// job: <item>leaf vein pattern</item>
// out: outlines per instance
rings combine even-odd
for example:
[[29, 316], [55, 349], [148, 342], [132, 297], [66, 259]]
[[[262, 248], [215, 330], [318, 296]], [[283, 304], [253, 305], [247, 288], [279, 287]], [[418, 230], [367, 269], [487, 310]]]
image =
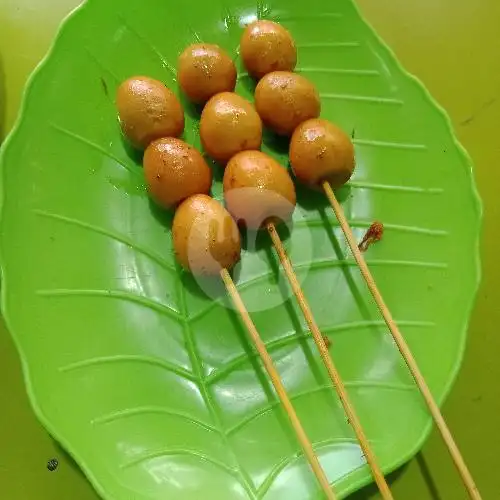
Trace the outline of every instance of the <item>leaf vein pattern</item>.
[[206, 430], [220, 434], [219, 430], [212, 426], [183, 412], [172, 410], [168, 408], [157, 406], [143, 406], [141, 407], [129, 408], [113, 412], [95, 418], [90, 422], [94, 425], [102, 425], [116, 422], [117, 421], [123, 419], [146, 415], [164, 415], [179, 418]]
[[177, 450], [166, 449], [162, 450], [158, 450], [145, 453], [140, 455], [140, 456], [125, 463], [119, 467], [123, 469], [139, 465], [144, 462], [157, 458], [169, 456], [191, 456], [199, 460], [210, 463], [220, 469], [234, 477], [238, 477], [238, 471], [228, 466], [224, 463], [209, 456], [209, 455], [192, 450], [179, 449]]
[[[258, 357], [258, 352], [252, 352], [250, 355], [246, 353], [238, 356], [232, 359], [225, 364], [223, 368], [216, 370], [205, 379], [206, 383], [210, 385], [223, 378], [230, 373], [236, 368], [250, 359], [250, 357]], [[374, 320], [370, 321], [360, 321], [340, 324], [325, 328], [321, 328], [322, 333], [327, 336], [334, 334], [332, 333], [348, 332], [358, 329], [375, 326], [378, 327], [385, 327], [385, 321], [381, 320]], [[290, 345], [298, 343], [299, 341], [313, 338], [308, 330], [307, 332], [303, 333], [292, 332], [278, 339], [266, 342], [266, 347], [269, 352]], [[403, 320], [395, 322], [401, 327], [411, 327], [432, 328], [436, 323], [423, 321], [408, 321]]]
[[118, 18], [125, 28], [126, 28], [132, 33], [147, 47], [151, 50], [160, 61], [162, 67], [166, 70], [174, 84], [177, 81], [175, 68], [149, 39], [130, 24], [124, 17], [117, 13]]
[[[276, 465], [266, 479], [258, 489], [258, 495], [262, 498], [272, 485], [274, 481], [278, 476], [287, 466], [300, 459], [303, 455], [303, 451], [299, 449], [291, 456], [286, 458]], [[353, 446], [361, 450], [356, 439], [354, 438], [334, 438], [315, 443], [314, 448], [316, 452], [322, 448], [334, 445], [340, 446], [348, 444]]]
[[167, 362], [162, 359], [149, 356], [135, 355], [115, 355], [113, 356], [95, 357], [65, 365], [59, 368], [59, 371], [64, 373], [96, 366], [104, 366], [117, 363], [121, 364], [128, 363], [140, 363], [156, 367], [161, 368], [178, 376], [193, 382], [199, 382], [199, 378], [194, 375], [190, 372], [171, 363]]
[[34, 213], [40, 216], [60, 221], [72, 225], [74, 225], [91, 232], [97, 233], [124, 244], [136, 251], [144, 255], [159, 265], [164, 269], [172, 273], [175, 273], [175, 267], [169, 263], [162, 257], [149, 250], [128, 237], [107, 229], [102, 228], [96, 225], [82, 221], [78, 219], [54, 213], [39, 209], [33, 209]]
[[77, 133], [73, 132], [66, 128], [52, 123], [50, 123], [50, 126], [57, 131], [68, 136], [93, 149], [97, 151], [104, 156], [114, 161], [135, 176], [139, 178], [141, 171], [133, 165], [119, 158], [111, 153], [106, 149], [90, 140]]
[[179, 297], [180, 309], [181, 315], [183, 319], [183, 327], [186, 345], [194, 374], [200, 380], [199, 387], [203, 400], [213, 419], [215, 424], [215, 428], [219, 430], [223, 441], [230, 454], [237, 465], [237, 475], [240, 483], [249, 497], [254, 500], [258, 498], [255, 487], [248, 473], [243, 469], [233, 448], [229, 440], [227, 433], [224, 429], [218, 407], [209, 391], [207, 386], [202, 379], [202, 368], [198, 353], [195, 344], [190, 322], [187, 318], [187, 312], [186, 295], [185, 290], [181, 283], [177, 279], [176, 284], [177, 293]]
[[[413, 391], [417, 389], [413, 384], [393, 383], [389, 383], [373, 381], [361, 381], [347, 382], [346, 380], [345, 384], [346, 388], [360, 389], [360, 388], [405, 391]], [[258, 418], [266, 414], [271, 412], [281, 405], [279, 401], [275, 401], [251, 414], [232, 426], [227, 431], [227, 435], [232, 435]], [[306, 391], [302, 391], [289, 396], [292, 401], [300, 398], [321, 392], [330, 391], [334, 392], [335, 390], [331, 384], [324, 384]]]
[[[392, 259], [378, 259], [367, 261], [367, 264], [371, 267], [406, 267], [436, 269], [447, 269], [448, 264], [442, 262], [420, 261], [390, 260]], [[293, 265], [295, 270], [316, 270], [343, 267], [357, 267], [356, 262], [351, 258], [343, 260], [336, 260], [332, 259], [318, 259], [314, 262], [310, 263], [298, 263]], [[238, 288], [241, 290], [252, 288], [269, 278], [269, 273], [265, 273], [253, 277], [244, 282], [238, 283]], [[192, 315], [188, 321], [193, 321], [198, 320], [210, 313], [216, 307], [222, 302], [216, 299], [205, 308]]]
[[74, 297], [81, 297], [83, 296], [101, 298], [109, 298], [128, 301], [141, 305], [177, 321], [181, 321], [179, 312], [162, 303], [137, 295], [125, 291], [93, 289], [41, 289], [36, 292], [38, 296], [67, 298]]

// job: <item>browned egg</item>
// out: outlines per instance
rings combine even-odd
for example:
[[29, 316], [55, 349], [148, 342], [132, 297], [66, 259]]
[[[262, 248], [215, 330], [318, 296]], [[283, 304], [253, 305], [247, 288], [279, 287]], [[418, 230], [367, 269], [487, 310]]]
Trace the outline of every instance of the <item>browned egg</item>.
[[342, 186], [350, 179], [355, 167], [354, 147], [348, 135], [338, 127], [326, 120], [320, 119], [311, 119], [298, 126], [291, 138], [289, 155], [292, 168], [298, 180], [311, 187], [319, 187], [323, 181], [327, 181], [335, 188]]
[[268, 74], [261, 79], [255, 90], [255, 107], [265, 125], [280, 135], [291, 135], [296, 127], [305, 120], [319, 117], [321, 107], [319, 95], [314, 85], [308, 80], [300, 75], [291, 72], [277, 71]]
[[186, 48], [179, 57], [179, 61], [177, 77], [180, 87], [190, 100], [196, 103], [200, 104], [204, 103], [214, 95], [221, 92], [234, 90], [237, 76], [236, 68], [232, 60], [227, 53], [217, 45], [209, 44], [193, 44]]
[[145, 149], [152, 141], [161, 137], [177, 137], [181, 135], [184, 129], [184, 114], [180, 103], [175, 94], [171, 91], [161, 82], [148, 77], [137, 76], [124, 81], [118, 88], [116, 101], [122, 130], [124, 134], [135, 147]]
[[203, 147], [208, 154], [218, 162], [224, 163], [237, 153], [244, 150], [259, 149], [262, 141], [262, 125], [261, 120], [251, 103], [234, 93], [224, 92], [213, 96], [205, 106], [202, 112], [200, 122], [200, 136]]
[[212, 180], [212, 172], [200, 152], [193, 147], [178, 138], [162, 138], [151, 143], [146, 149], [143, 161], [145, 177], [150, 195], [157, 203], [165, 208], [173, 207], [189, 196], [200, 193], [209, 193]]
[[239, 231], [235, 222], [227, 210], [217, 201], [207, 195], [199, 194], [186, 199], [178, 208], [174, 217], [172, 229], [174, 248], [176, 256], [181, 266], [196, 275], [218, 275], [223, 268], [230, 270], [240, 259], [241, 244]]
[[293, 71], [296, 65], [297, 59], [297, 53], [294, 41], [290, 33], [279, 24], [271, 21], [263, 20], [259, 20], [248, 25], [243, 32], [240, 42], [240, 53], [244, 64], [249, 74], [255, 78], [259, 79], [269, 72], [281, 70], [284, 71]]
[[289, 219], [295, 207], [296, 199], [294, 184], [287, 170], [271, 157], [259, 151], [244, 151], [234, 156], [228, 163], [225, 170], [223, 180], [223, 187], [226, 204], [229, 211], [237, 221], [242, 223], [248, 228], [256, 230], [269, 221], [278, 223]]

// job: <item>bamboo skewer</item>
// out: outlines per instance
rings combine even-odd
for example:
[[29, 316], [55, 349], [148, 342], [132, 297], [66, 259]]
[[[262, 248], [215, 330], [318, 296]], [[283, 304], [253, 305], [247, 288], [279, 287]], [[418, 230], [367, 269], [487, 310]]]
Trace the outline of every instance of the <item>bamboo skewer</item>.
[[311, 310], [302, 290], [294, 270], [283, 246], [281, 239], [276, 230], [274, 223], [268, 222], [266, 226], [282, 265], [308, 325], [330, 377], [338, 394], [346, 414], [353, 428], [368, 463], [370, 467], [374, 478], [384, 500], [392, 500], [393, 497], [385, 478], [379, 466], [375, 456], [362, 427], [361, 423], [353, 407], [340, 375], [329, 353], [320, 330], [315, 321]]
[[285, 388], [264, 343], [261, 338], [251, 318], [227, 269], [222, 269], [220, 274], [233, 303], [237, 310], [259, 354], [279, 398], [289, 418], [304, 451], [306, 457], [324, 492], [329, 500], [334, 500], [337, 498], [330, 485], [327, 477], [312, 446], [292, 405]]
[[410, 349], [392, 316], [358, 247], [354, 236], [341, 206], [336, 197], [330, 184], [325, 181], [322, 186], [336, 216], [355, 260], [368, 287], [412, 375], [447, 446], [471, 499], [476, 500], [481, 500], [481, 496], [470, 472], [439, 409]]

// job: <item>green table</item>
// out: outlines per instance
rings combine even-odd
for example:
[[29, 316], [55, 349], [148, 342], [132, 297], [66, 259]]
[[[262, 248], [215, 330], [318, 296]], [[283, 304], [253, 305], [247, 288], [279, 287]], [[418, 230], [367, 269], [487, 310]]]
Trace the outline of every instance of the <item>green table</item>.
[[[484, 203], [483, 262], [484, 276], [471, 324], [467, 353], [458, 381], [444, 408], [445, 416], [466, 458], [485, 500], [500, 498], [500, 475], [497, 471], [500, 435], [495, 425], [500, 405], [496, 383], [500, 376], [500, 364], [497, 360], [500, 338], [497, 331], [500, 323], [500, 309], [496, 303], [500, 269], [496, 255], [500, 214], [500, 203], [496, 202], [500, 185], [500, 143], [497, 136], [500, 119], [500, 38], [496, 33], [500, 20], [500, 3], [496, 0], [405, 0], [358, 0], [367, 17], [396, 52], [406, 68], [418, 76], [450, 114], [460, 139], [472, 156], [476, 166], [476, 177]], [[45, 432], [32, 413], [24, 389], [18, 357], [4, 325], [0, 322], [0, 451], [0, 467], [1, 497], [10, 500], [48, 500], [72, 498], [76, 500], [97, 500], [97, 496], [74, 463]], [[61, 20], [80, 0], [0, 0], [0, 141], [11, 128], [19, 107], [23, 85], [28, 75], [47, 49]], [[465, 500], [466, 495], [445, 448], [437, 434], [433, 433], [421, 454], [391, 477], [395, 497], [408, 500]], [[373, 487], [354, 495], [357, 500], [378, 498]], [[60, 465], [56, 472], [48, 472], [46, 465], [50, 458], [58, 458]]]

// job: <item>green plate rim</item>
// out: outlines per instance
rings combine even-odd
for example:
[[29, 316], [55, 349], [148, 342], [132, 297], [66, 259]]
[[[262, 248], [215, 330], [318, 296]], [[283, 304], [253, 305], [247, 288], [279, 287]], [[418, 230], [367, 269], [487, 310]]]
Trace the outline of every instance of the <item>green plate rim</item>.
[[[481, 238], [483, 222], [483, 205], [474, 176], [472, 159], [468, 152], [458, 139], [450, 117], [441, 104], [436, 101], [425, 86], [417, 77], [406, 70], [394, 52], [377, 32], [361, 11], [355, 0], [350, 0], [359, 18], [367, 27], [370, 33], [380, 45], [380, 47], [394, 62], [398, 70], [407, 78], [415, 83], [429, 103], [440, 113], [455, 146], [465, 160], [470, 189], [476, 213], [475, 250], [475, 287], [470, 296], [467, 311], [468, 318], [461, 332], [461, 345], [449, 379], [443, 391], [443, 396], [437, 401], [440, 407], [448, 396], [456, 380], [463, 361], [472, 312], [475, 304], [482, 276], [481, 257]], [[37, 418], [53, 438], [61, 444], [66, 451], [76, 462], [99, 495], [107, 500], [119, 500], [111, 497], [102, 484], [97, 480], [88, 464], [82, 460], [67, 440], [61, 437], [51, 424], [50, 419], [46, 417], [39, 406], [31, 383], [29, 365], [15, 332], [12, 328], [6, 303], [7, 299], [7, 284], [5, 278], [5, 261], [0, 247], [0, 277], [1, 281], [0, 300], [0, 308], [8, 330], [13, 340], [20, 359], [25, 386], [31, 406]], [[61, 22], [47, 52], [28, 77], [23, 91], [21, 103], [14, 125], [2, 144], [0, 144], [0, 231], [4, 220], [3, 206], [4, 202], [4, 158], [13, 138], [18, 132], [23, 121], [32, 88], [39, 74], [43, 72], [48, 62], [53, 56], [54, 49], [62, 35], [71, 25], [71, 21], [79, 16], [87, 7], [91, 0], [84, 0], [82, 4], [73, 9]], [[388, 474], [413, 458], [423, 446], [433, 427], [433, 419], [429, 414], [429, 421], [413, 448], [383, 468], [384, 474]], [[345, 489], [338, 497], [343, 498], [373, 482], [372, 476], [366, 476]]]

